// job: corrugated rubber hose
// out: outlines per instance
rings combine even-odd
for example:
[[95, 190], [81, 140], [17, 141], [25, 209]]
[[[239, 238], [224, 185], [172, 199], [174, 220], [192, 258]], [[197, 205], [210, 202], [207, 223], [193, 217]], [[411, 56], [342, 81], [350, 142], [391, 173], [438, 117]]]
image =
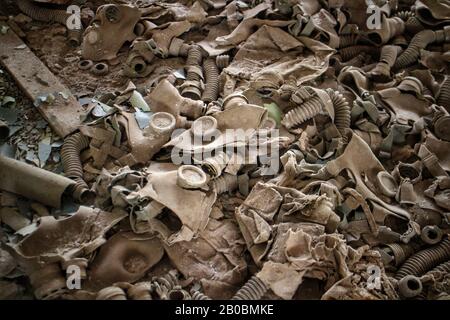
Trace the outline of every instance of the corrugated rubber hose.
[[300, 106], [288, 112], [283, 119], [282, 123], [286, 128], [290, 129], [298, 125], [299, 125], [321, 113], [322, 109], [322, 102], [319, 97], [314, 97], [307, 101]]
[[57, 22], [66, 26], [66, 22], [70, 14], [63, 10], [45, 8], [37, 5], [30, 0], [17, 0], [17, 4], [20, 10], [25, 14], [31, 18], [35, 20], [46, 22]]
[[410, 33], [414, 34], [419, 32], [425, 30], [425, 26], [422, 23], [417, 17], [413, 16], [407, 19], [405, 23], [405, 30]]
[[341, 35], [339, 41], [339, 47], [340, 49], [356, 45], [358, 41], [358, 35], [354, 34], [349, 34], [347, 35]]
[[182, 91], [182, 96], [190, 98], [196, 100], [200, 99], [201, 95], [200, 89], [201, 85], [200, 83], [202, 71], [202, 63], [203, 55], [201, 50], [198, 45], [192, 45], [188, 50], [186, 62], [186, 80], [185, 84], [187, 84]]
[[192, 300], [213, 300], [204, 294], [198, 291], [191, 290], [191, 294]]
[[437, 40], [436, 32], [429, 30], [423, 30], [415, 35], [412, 39], [408, 47], [397, 59], [395, 63], [393, 69], [397, 70], [405, 68], [417, 62], [420, 55], [420, 50], [426, 48], [430, 44]]
[[412, 11], [400, 11], [396, 13], [395, 16], [400, 18], [405, 21], [409, 19], [408, 18], [416, 16], [414, 15], [416, 14]]
[[178, 273], [173, 271], [169, 271], [168, 273], [164, 275], [159, 277], [155, 277], [152, 279], [152, 283], [156, 283], [160, 286], [165, 288], [168, 292], [175, 288], [174, 287], [178, 285]]
[[346, 131], [350, 128], [351, 122], [351, 111], [350, 106], [346, 98], [339, 92], [331, 89], [327, 89], [327, 92], [331, 99], [333, 104], [335, 116], [334, 114], [334, 123], [336, 127], [341, 134], [345, 138], [346, 136]]
[[[188, 67], [189, 66], [193, 66], [200, 67], [202, 60], [202, 53], [200, 47], [196, 45], [194, 45], [189, 49], [186, 63]], [[187, 74], [187, 80], [192, 81], [200, 81], [200, 77], [197, 73], [188, 71]]]
[[450, 260], [440, 264], [430, 271], [426, 273], [428, 274], [437, 273], [450, 273]]
[[231, 300], [260, 300], [268, 290], [268, 287], [261, 279], [254, 275], [238, 291], [232, 298]]
[[220, 55], [216, 57], [216, 64], [219, 69], [223, 69], [227, 67], [229, 64], [230, 60], [230, 56], [228, 55]]
[[73, 191], [74, 197], [78, 200], [82, 202], [89, 201], [92, 194], [89, 190], [87, 183], [83, 180], [83, 171], [82, 164], [80, 158], [80, 153], [89, 146], [89, 138], [85, 136], [78, 132], [72, 135], [65, 139], [64, 143], [61, 150], [61, 155], [64, 172], [67, 177], [74, 180], [76, 184]]
[[[446, 274], [450, 273], [450, 260], [440, 264], [431, 270], [426, 273], [425, 276], [431, 275], [434, 273]], [[421, 294], [415, 299], [420, 300], [425, 300], [427, 297], [427, 293], [424, 289]]]
[[343, 62], [350, 60], [355, 57], [362, 53], [362, 52], [369, 53], [369, 54], [373, 52], [373, 48], [372, 46], [362, 45], [353, 45], [355, 46], [350, 46], [339, 50], [339, 54], [341, 57]]
[[322, 101], [319, 96], [316, 95], [312, 96], [305, 87], [299, 89], [292, 95], [291, 100], [299, 105], [299, 106], [289, 111], [284, 117], [281, 122], [287, 129], [293, 128], [299, 125], [321, 113], [323, 109], [323, 105]]
[[450, 111], [450, 76], [447, 76], [443, 83], [441, 85], [437, 101], [437, 104], [443, 106], [449, 113]]
[[204, 68], [206, 83], [204, 91], [202, 95], [202, 100], [207, 103], [217, 100], [219, 93], [219, 72], [216, 64], [215, 59], [208, 58], [205, 61], [203, 66]]
[[238, 186], [238, 180], [237, 176], [230, 174], [227, 173], [223, 174], [219, 177], [213, 180], [212, 181], [213, 186], [217, 193], [217, 194], [221, 194], [235, 190]]
[[450, 239], [447, 238], [438, 244], [429, 248], [420, 251], [408, 258], [404, 264], [400, 267], [395, 275], [395, 279], [399, 280], [408, 275], [420, 276], [434, 267], [450, 259]]
[[[17, 0], [17, 5], [22, 12], [34, 20], [46, 22], [56, 22], [61, 24], [65, 26], [67, 25], [67, 20], [72, 15], [64, 10], [54, 9], [38, 6], [30, 0]], [[73, 46], [78, 46], [81, 41], [81, 35], [83, 31], [82, 28], [78, 30], [69, 30], [68, 37], [69, 43]]]

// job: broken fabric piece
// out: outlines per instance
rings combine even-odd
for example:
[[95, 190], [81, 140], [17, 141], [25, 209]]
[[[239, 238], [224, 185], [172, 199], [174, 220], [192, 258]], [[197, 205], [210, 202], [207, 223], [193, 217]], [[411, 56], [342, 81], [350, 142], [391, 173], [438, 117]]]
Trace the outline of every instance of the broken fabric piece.
[[106, 212], [99, 209], [94, 209], [86, 207], [81, 207], [74, 215], [67, 218], [57, 220], [53, 217], [48, 216], [40, 218], [37, 229], [21, 241], [16, 244], [9, 244], [15, 257], [19, 257], [19, 260], [27, 265], [37, 263], [51, 263], [68, 261], [75, 258], [89, 254], [105, 242], [104, 234], [127, 215], [122, 211]]
[[[145, 203], [149, 205], [137, 207], [133, 210], [137, 217], [131, 216], [135, 231], [144, 232], [151, 231], [156, 231], [165, 242], [169, 245], [182, 241], [189, 241], [196, 235], [206, 227], [211, 210], [216, 198], [216, 193], [213, 191], [191, 190], [182, 188], [177, 185], [177, 172], [176, 167], [172, 166], [175, 170], [168, 170], [164, 172], [159, 171], [151, 171], [147, 178], [148, 182], [142, 189], [131, 195], [133, 197], [136, 204]], [[170, 210], [165, 214], [175, 214], [176, 218], [179, 222], [172, 226], [164, 222], [163, 217], [163, 210]], [[160, 209], [155, 210], [154, 205], [150, 201], [155, 200]], [[138, 220], [147, 221], [142, 227], [137, 224]]]
[[[215, 286], [215, 291], [222, 287], [227, 288], [227, 286], [236, 286], [242, 283], [246, 274], [246, 263], [242, 255], [244, 248], [244, 242], [239, 232], [237, 225], [231, 220], [220, 220], [210, 219], [205, 229], [199, 233], [198, 237], [190, 241], [183, 241], [175, 243], [172, 245], [165, 245], [165, 249], [169, 257], [176, 267], [183, 273], [186, 278], [191, 278], [207, 281], [209, 287]], [[215, 298], [226, 298], [217, 292]]]
[[274, 72], [280, 75], [286, 80], [290, 78], [295, 78], [297, 85], [317, 77], [326, 70], [330, 56], [333, 52], [333, 49], [321, 43], [305, 37], [299, 37], [299, 40], [278, 28], [263, 26], [249, 38], [237, 53], [234, 60], [225, 70], [226, 73], [238, 78], [250, 79], [258, 77], [258, 75], [270, 72]]

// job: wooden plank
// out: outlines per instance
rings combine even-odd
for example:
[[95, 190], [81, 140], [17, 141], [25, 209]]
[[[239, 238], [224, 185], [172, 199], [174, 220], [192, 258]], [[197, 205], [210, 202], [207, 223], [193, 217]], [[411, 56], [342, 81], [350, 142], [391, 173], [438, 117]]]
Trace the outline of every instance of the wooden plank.
[[[36, 107], [58, 136], [64, 137], [73, 132], [81, 125], [82, 116], [85, 112], [83, 108], [67, 87], [62, 84], [55, 76], [15, 33], [9, 28], [5, 34], [0, 33], [0, 59], [2, 64], [12, 76], [19, 86], [32, 102], [37, 101], [39, 97], [47, 96], [51, 93], [56, 99], [50, 103], [41, 103]], [[7, 25], [3, 22], [0, 22], [0, 26]]]

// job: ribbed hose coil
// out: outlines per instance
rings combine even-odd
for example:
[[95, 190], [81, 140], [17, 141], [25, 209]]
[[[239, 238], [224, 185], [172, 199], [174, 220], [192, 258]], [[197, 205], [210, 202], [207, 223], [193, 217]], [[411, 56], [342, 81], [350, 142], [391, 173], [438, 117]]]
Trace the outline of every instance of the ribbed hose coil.
[[401, 18], [403, 21], [407, 21], [410, 17], [414, 17], [415, 15], [416, 14], [412, 11], [407, 11], [403, 10], [405, 11], [400, 11], [395, 14], [394, 16]]
[[440, 264], [431, 270], [432, 271], [427, 272], [427, 274], [438, 273], [450, 273], [450, 260]]
[[291, 101], [297, 104], [301, 104], [310, 99], [312, 96], [310, 91], [309, 88], [305, 87], [295, 88], [294, 86], [291, 96]]
[[[200, 47], [196, 45], [194, 45], [189, 48], [188, 53], [186, 64], [188, 67], [191, 66], [199, 67], [201, 66], [202, 58], [202, 53]], [[189, 71], [189, 69], [188, 68], [186, 79], [189, 81], [200, 81], [200, 77], [197, 73]]]
[[411, 41], [408, 47], [397, 59], [393, 69], [397, 70], [405, 68], [417, 62], [420, 55], [420, 50], [426, 48], [430, 44], [436, 41], [436, 33], [431, 30], [423, 30], [415, 35]]
[[446, 110], [450, 112], [450, 76], [448, 76], [444, 81], [441, 86], [438, 97], [437, 102], [437, 104], [443, 106]]
[[413, 16], [408, 18], [405, 23], [405, 30], [410, 33], [413, 34], [415, 34], [421, 31], [425, 30], [425, 26], [422, 23], [417, 17]]
[[349, 34], [347, 35], [341, 35], [340, 38], [339, 43], [339, 47], [340, 49], [356, 45], [356, 44], [358, 40], [358, 36], [355, 34]]
[[356, 46], [352, 46], [344, 48], [339, 50], [339, 54], [341, 57], [343, 62], [350, 60], [355, 57], [362, 53], [362, 52], [369, 53], [373, 52], [373, 48], [372, 46], [360, 45], [354, 45]]
[[216, 64], [219, 69], [223, 69], [227, 67], [228, 67], [230, 60], [230, 56], [228, 55], [220, 55], [216, 57]]
[[82, 164], [80, 158], [80, 153], [89, 146], [89, 138], [85, 136], [80, 133], [76, 133], [66, 138], [61, 150], [61, 154], [64, 171], [67, 177], [72, 178], [83, 177], [83, 171]]
[[331, 89], [327, 89], [327, 92], [331, 99], [333, 104], [335, 116], [334, 114], [334, 123], [336, 127], [344, 138], [346, 130], [350, 128], [351, 122], [351, 111], [350, 106], [346, 98], [339, 92]]
[[240, 290], [233, 296], [231, 300], [260, 300], [268, 290], [268, 286], [259, 278], [256, 276], [252, 276]]
[[212, 181], [213, 186], [217, 193], [217, 194], [221, 194], [235, 190], [238, 186], [238, 181], [237, 176], [230, 174], [226, 173]]
[[450, 239], [447, 238], [438, 244], [434, 246], [420, 251], [408, 258], [404, 264], [400, 267], [395, 275], [395, 279], [399, 280], [407, 275], [421, 276], [426, 272], [437, 265], [442, 263], [450, 259]]
[[74, 180], [76, 184], [71, 191], [72, 191], [77, 199], [81, 201], [86, 192], [89, 188], [83, 177], [84, 174], [82, 164], [80, 158], [80, 153], [89, 146], [89, 138], [85, 136], [78, 132], [72, 135], [65, 139], [64, 143], [61, 150], [61, 156], [63, 167], [64, 172], [67, 177]]
[[161, 286], [165, 287], [168, 291], [172, 290], [177, 284], [178, 286], [178, 279], [177, 272], [173, 272], [171, 271], [166, 274], [162, 276], [153, 278], [152, 281], [152, 282], [156, 282]]
[[283, 118], [282, 123], [288, 130], [303, 123], [306, 121], [311, 119], [322, 112], [323, 106], [321, 99], [317, 96], [310, 99], [294, 109], [288, 112]]
[[[443, 273], [447, 274], [450, 273], [450, 260], [443, 263], [442, 263], [431, 270], [427, 272], [425, 276], [431, 275], [434, 273]], [[424, 289], [421, 294], [417, 297], [416, 296], [416, 300], [425, 300], [427, 297], [427, 293]]]
[[35, 4], [30, 0], [17, 0], [17, 4], [20, 10], [26, 15], [35, 20], [46, 22], [57, 22], [61, 24], [66, 25], [67, 20], [70, 14], [63, 10], [45, 8]]
[[[71, 14], [66, 12], [65, 10], [53, 9], [48, 8], [39, 6], [29, 0], [17, 0], [17, 4], [19, 8], [24, 14], [28, 16], [34, 20], [46, 22], [56, 22], [61, 24], [67, 27], [67, 22]], [[79, 29], [69, 30], [68, 35], [69, 44], [74, 47], [79, 45], [81, 41], [83, 30], [82, 28]]]
[[201, 301], [212, 300], [211, 298], [202, 293], [198, 291], [191, 291], [191, 296], [192, 300], [199, 300]]
[[206, 83], [204, 91], [202, 95], [202, 101], [209, 103], [217, 100], [219, 93], [219, 71], [217, 67], [216, 63], [214, 59], [206, 59], [203, 66], [205, 74]]
[[102, 289], [97, 293], [96, 300], [127, 300], [127, 297], [125, 292], [122, 288], [115, 286], [109, 286], [111, 287], [106, 287]]
[[402, 264], [406, 259], [414, 253], [414, 249], [409, 246], [402, 244], [395, 243], [387, 244], [387, 245], [391, 250], [394, 258], [394, 262], [396, 266], [398, 266]]

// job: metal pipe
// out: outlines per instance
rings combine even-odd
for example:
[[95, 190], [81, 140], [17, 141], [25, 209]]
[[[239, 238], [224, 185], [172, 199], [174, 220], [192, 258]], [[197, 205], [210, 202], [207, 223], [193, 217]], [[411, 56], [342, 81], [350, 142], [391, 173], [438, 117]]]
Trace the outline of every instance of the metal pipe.
[[74, 186], [75, 182], [70, 179], [46, 170], [41, 169], [16, 160], [0, 156], [0, 189], [21, 195], [25, 197], [56, 208], [60, 208], [62, 195], [70, 191], [70, 187]]

